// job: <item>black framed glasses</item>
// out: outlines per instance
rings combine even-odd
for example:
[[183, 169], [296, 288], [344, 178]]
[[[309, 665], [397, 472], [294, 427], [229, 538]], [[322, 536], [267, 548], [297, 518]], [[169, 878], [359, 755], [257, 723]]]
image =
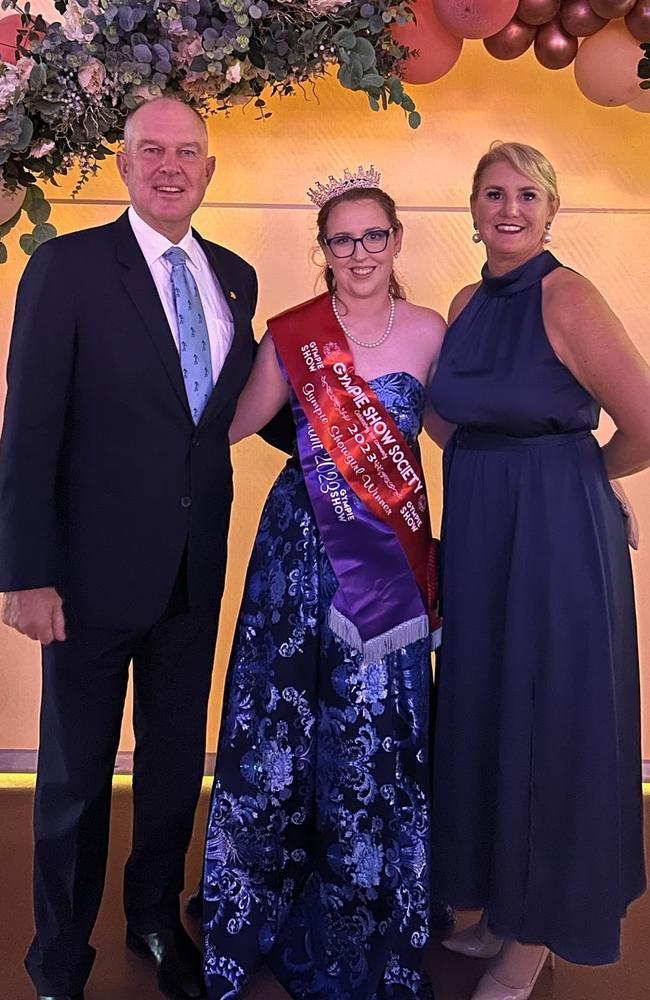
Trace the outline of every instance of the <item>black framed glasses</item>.
[[394, 226], [387, 229], [377, 229], [371, 230], [356, 238], [348, 235], [338, 235], [331, 237], [323, 237], [323, 242], [334, 256], [338, 258], [345, 258], [350, 257], [355, 253], [356, 244], [360, 243], [368, 253], [379, 253], [385, 250], [388, 242], [389, 235], [395, 231]]

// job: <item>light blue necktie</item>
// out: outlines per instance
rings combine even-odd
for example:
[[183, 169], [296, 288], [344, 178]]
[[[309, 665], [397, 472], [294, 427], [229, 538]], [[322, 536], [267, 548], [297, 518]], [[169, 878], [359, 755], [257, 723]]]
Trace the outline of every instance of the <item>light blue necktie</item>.
[[178, 326], [180, 362], [188, 400], [193, 420], [197, 425], [213, 388], [210, 347], [205, 317], [197, 284], [187, 265], [187, 253], [179, 247], [171, 247], [162, 255], [171, 265], [171, 281]]

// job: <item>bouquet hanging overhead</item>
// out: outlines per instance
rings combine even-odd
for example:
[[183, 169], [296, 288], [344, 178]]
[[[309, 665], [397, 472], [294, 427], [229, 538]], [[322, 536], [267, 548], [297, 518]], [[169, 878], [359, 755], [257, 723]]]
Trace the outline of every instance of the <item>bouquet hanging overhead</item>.
[[342, 87], [365, 92], [373, 111], [394, 103], [405, 111], [410, 125], [417, 128], [420, 119], [401, 82], [402, 65], [410, 50], [394, 40], [390, 27], [407, 22], [412, 16], [407, 2], [333, 0], [175, 0], [57, 0], [61, 21], [48, 25], [40, 15], [32, 16], [28, 2], [21, 9], [14, 0], [2, 0], [2, 7], [19, 11], [3, 21], [17, 20], [12, 43], [0, 43], [0, 182], [3, 202], [15, 208], [15, 190], [26, 189], [24, 204], [7, 219], [0, 218], [0, 263], [7, 259], [3, 239], [25, 211], [34, 228], [20, 237], [23, 250], [30, 254], [40, 242], [56, 234], [48, 220], [50, 207], [37, 181], [53, 181], [76, 166], [80, 172], [75, 194], [121, 138], [126, 114], [142, 101], [164, 94], [176, 95], [204, 113], [225, 111], [238, 104], [252, 102], [259, 119], [270, 115], [262, 93], [288, 96], [334, 70]]

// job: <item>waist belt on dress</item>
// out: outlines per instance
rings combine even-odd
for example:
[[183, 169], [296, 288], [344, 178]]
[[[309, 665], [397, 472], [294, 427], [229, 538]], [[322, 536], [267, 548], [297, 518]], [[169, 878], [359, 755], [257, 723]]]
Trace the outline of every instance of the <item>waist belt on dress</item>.
[[522, 448], [556, 446], [570, 444], [591, 437], [592, 433], [590, 429], [584, 429], [572, 432], [530, 436], [516, 436], [489, 432], [474, 428], [460, 426], [456, 432], [456, 445], [461, 448], [471, 450], [502, 450], [512, 448]]

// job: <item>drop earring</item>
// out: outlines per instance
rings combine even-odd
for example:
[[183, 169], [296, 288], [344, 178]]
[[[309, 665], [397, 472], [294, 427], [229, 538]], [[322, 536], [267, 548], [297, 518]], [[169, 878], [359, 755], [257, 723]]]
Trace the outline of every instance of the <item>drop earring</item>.
[[550, 233], [551, 227], [551, 223], [547, 222], [545, 225], [545, 232], [543, 238], [543, 244], [549, 244], [552, 239], [551, 231]]
[[475, 244], [478, 244], [482, 242], [482, 239], [475, 222], [474, 224], [474, 232], [472, 235], [472, 239]]

